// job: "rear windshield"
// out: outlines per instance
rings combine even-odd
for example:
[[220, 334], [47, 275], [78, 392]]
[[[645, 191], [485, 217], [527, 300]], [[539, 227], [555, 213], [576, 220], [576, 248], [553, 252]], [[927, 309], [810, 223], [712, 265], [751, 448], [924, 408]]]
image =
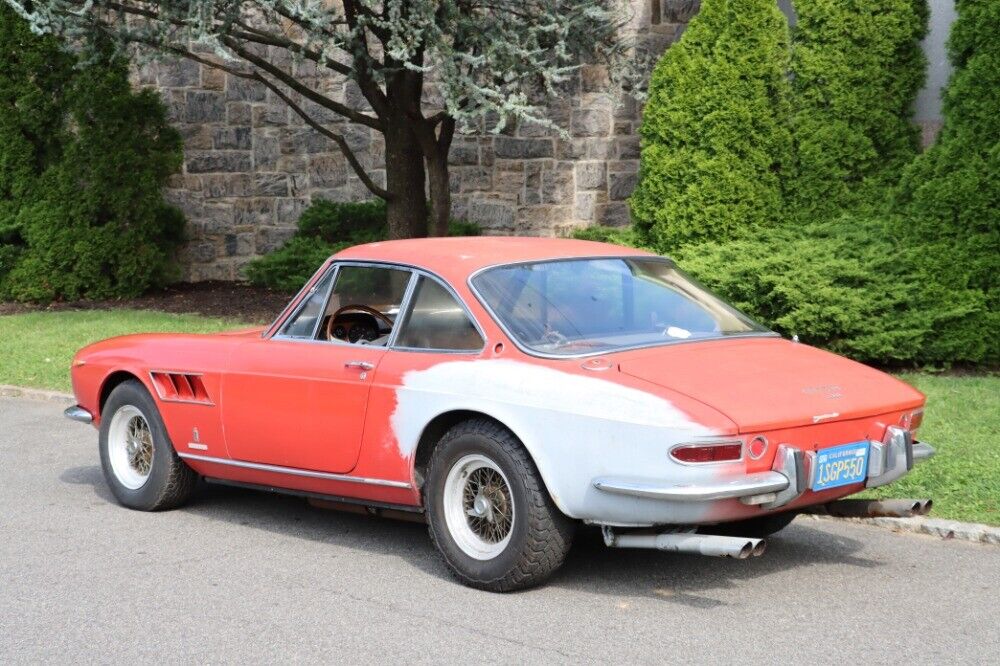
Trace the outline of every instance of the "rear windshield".
[[562, 260], [520, 264], [491, 268], [473, 278], [473, 286], [504, 327], [523, 347], [546, 354], [567, 355], [607, 351], [693, 339], [707, 339], [750, 334], [771, 334], [767, 329], [722, 301], [681, 271], [671, 261], [660, 258], [635, 257]]

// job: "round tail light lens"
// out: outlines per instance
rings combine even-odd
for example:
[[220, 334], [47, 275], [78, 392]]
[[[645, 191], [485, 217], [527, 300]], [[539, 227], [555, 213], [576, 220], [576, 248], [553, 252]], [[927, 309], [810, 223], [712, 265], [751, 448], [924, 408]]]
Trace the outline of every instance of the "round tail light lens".
[[768, 440], [763, 435], [752, 438], [748, 446], [748, 453], [750, 457], [755, 460], [759, 459], [766, 453], [768, 446]]

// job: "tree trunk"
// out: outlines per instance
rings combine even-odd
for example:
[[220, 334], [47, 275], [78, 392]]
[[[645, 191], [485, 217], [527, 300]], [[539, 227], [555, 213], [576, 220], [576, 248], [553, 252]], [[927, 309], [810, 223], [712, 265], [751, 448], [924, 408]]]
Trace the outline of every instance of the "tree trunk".
[[447, 153], [445, 153], [443, 159], [439, 153], [435, 155], [427, 157], [427, 169], [431, 206], [431, 213], [429, 225], [429, 231], [431, 236], [448, 236], [448, 231], [451, 209], [450, 183], [447, 158]]
[[391, 196], [386, 205], [390, 239], [425, 237], [428, 231], [428, 209], [426, 195], [426, 175], [423, 153], [416, 138], [403, 116], [388, 119], [385, 135], [386, 188]]

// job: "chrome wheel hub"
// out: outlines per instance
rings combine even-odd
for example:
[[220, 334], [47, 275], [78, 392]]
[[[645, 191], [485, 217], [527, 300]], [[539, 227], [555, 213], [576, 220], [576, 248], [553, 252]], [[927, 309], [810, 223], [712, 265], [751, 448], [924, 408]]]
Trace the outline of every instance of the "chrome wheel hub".
[[491, 559], [503, 552], [510, 540], [513, 531], [515, 511], [509, 483], [500, 468], [490, 459], [479, 453], [462, 457], [450, 470], [445, 483], [444, 502], [445, 518], [449, 532], [457, 545], [469, 556], [481, 560]]
[[149, 424], [143, 413], [134, 405], [124, 405], [113, 415], [108, 434], [108, 458], [115, 477], [124, 487], [135, 490], [143, 486], [148, 479], [152, 466], [154, 451], [154, 442]]

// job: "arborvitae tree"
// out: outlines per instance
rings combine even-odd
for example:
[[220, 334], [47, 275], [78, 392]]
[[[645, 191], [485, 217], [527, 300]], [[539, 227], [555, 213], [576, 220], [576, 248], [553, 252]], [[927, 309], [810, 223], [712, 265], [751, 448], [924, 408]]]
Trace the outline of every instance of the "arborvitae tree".
[[792, 36], [792, 124], [797, 160], [797, 176], [787, 189], [790, 211], [804, 221], [813, 221], [864, 205], [884, 203], [886, 188], [898, 179], [901, 169], [917, 154], [918, 130], [911, 120], [912, 104], [924, 80], [924, 58], [919, 43], [926, 31], [926, 0], [795, 0], [797, 24]]
[[791, 163], [791, 141], [788, 126], [789, 53], [787, 21], [773, 0], [704, 0], [699, 14], [692, 20], [679, 42], [668, 49], [653, 71], [641, 129], [642, 142], [639, 183], [630, 203], [639, 232], [654, 246], [664, 251], [691, 240], [728, 238], [747, 228], [775, 223], [783, 216], [782, 177]]
[[932, 280], [976, 287], [985, 294], [991, 319], [992, 345], [988, 355], [993, 362], [1000, 361], [1000, 248], [1000, 38], [1000, 3], [995, 0], [958, 0], [958, 18], [953, 27], [949, 42], [950, 56], [955, 69], [944, 95], [944, 124], [937, 142], [907, 168], [897, 191], [895, 201], [900, 237], [909, 243], [920, 243], [927, 247], [923, 259]]
[[0, 116], [0, 297], [39, 301], [133, 295], [173, 278], [175, 250], [182, 239], [183, 216], [163, 202], [160, 190], [168, 176], [180, 167], [180, 135], [168, 125], [164, 108], [155, 92], [132, 92], [126, 63], [103, 50], [92, 64], [80, 67], [75, 59], [58, 49], [53, 38], [32, 35], [25, 22], [6, 7], [0, 7], [0, 96], [6, 105]]
[[73, 76], [73, 59], [59, 47], [57, 40], [51, 37], [39, 38], [32, 34], [26, 22], [16, 17], [10, 8], [0, 4], [0, 126], [0, 281], [13, 266], [22, 250], [23, 240], [16, 218], [18, 211], [29, 200], [41, 174], [61, 157], [64, 115], [66, 111], [65, 89]]

